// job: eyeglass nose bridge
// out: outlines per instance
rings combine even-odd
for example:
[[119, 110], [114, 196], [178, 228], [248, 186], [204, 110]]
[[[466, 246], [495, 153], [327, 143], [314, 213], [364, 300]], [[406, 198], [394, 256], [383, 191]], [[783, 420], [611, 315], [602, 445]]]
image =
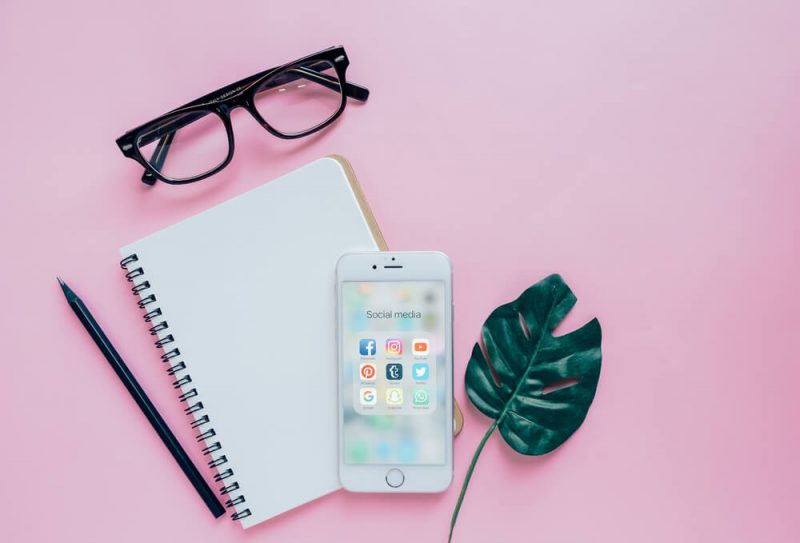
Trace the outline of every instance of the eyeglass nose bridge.
[[[231, 98], [224, 103], [217, 104], [216, 109], [225, 120], [228, 129], [233, 133], [233, 122], [232, 115], [233, 111], [240, 108], [246, 110], [255, 121], [261, 126], [271, 132], [271, 127], [261, 118], [256, 108], [255, 103], [251, 96], [247, 92], [243, 92], [241, 95]], [[231, 133], [231, 139], [233, 137]]]

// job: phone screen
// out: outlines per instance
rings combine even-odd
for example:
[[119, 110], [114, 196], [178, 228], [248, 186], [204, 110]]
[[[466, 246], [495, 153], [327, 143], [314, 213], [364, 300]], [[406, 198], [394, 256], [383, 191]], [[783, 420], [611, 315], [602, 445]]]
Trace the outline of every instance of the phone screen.
[[343, 399], [342, 452], [344, 464], [380, 464], [440, 465], [446, 462], [446, 442], [452, 429], [452, 421], [447, 415], [445, 396], [447, 390], [445, 281], [389, 281], [349, 282], [342, 282], [342, 371]]

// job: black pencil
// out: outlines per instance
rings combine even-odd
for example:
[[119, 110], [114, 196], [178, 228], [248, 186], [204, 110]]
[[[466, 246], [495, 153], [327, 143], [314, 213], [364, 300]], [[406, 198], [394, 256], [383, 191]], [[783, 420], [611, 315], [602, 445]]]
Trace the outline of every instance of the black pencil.
[[161, 416], [89, 311], [85, 304], [59, 277], [58, 279], [68, 302], [77, 316], [149, 421], [152, 426], [214, 516], [218, 518], [225, 513], [224, 507], [199, 472]]

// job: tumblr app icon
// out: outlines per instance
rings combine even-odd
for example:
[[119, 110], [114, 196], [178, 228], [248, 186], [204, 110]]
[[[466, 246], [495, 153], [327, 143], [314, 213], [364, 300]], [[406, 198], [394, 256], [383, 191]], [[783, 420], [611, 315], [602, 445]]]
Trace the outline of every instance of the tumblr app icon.
[[403, 368], [402, 364], [398, 363], [391, 363], [386, 365], [386, 379], [394, 381], [401, 380], [403, 376]]

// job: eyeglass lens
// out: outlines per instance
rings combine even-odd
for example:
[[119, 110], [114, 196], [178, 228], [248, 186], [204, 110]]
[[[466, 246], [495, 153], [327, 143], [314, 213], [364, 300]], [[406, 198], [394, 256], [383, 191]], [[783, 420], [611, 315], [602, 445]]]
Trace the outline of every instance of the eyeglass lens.
[[200, 111], [181, 114], [167, 119], [158, 128], [140, 135], [137, 144], [142, 155], [154, 169], [164, 176], [174, 180], [190, 179], [207, 173], [220, 166], [227, 159], [230, 145], [226, 128], [222, 118], [214, 112]]
[[344, 98], [341, 88], [341, 83], [331, 62], [318, 60], [296, 65], [278, 73], [261, 83], [255, 92], [255, 107], [264, 120], [275, 130], [285, 135], [297, 135], [312, 130], [330, 119], [339, 111]]

